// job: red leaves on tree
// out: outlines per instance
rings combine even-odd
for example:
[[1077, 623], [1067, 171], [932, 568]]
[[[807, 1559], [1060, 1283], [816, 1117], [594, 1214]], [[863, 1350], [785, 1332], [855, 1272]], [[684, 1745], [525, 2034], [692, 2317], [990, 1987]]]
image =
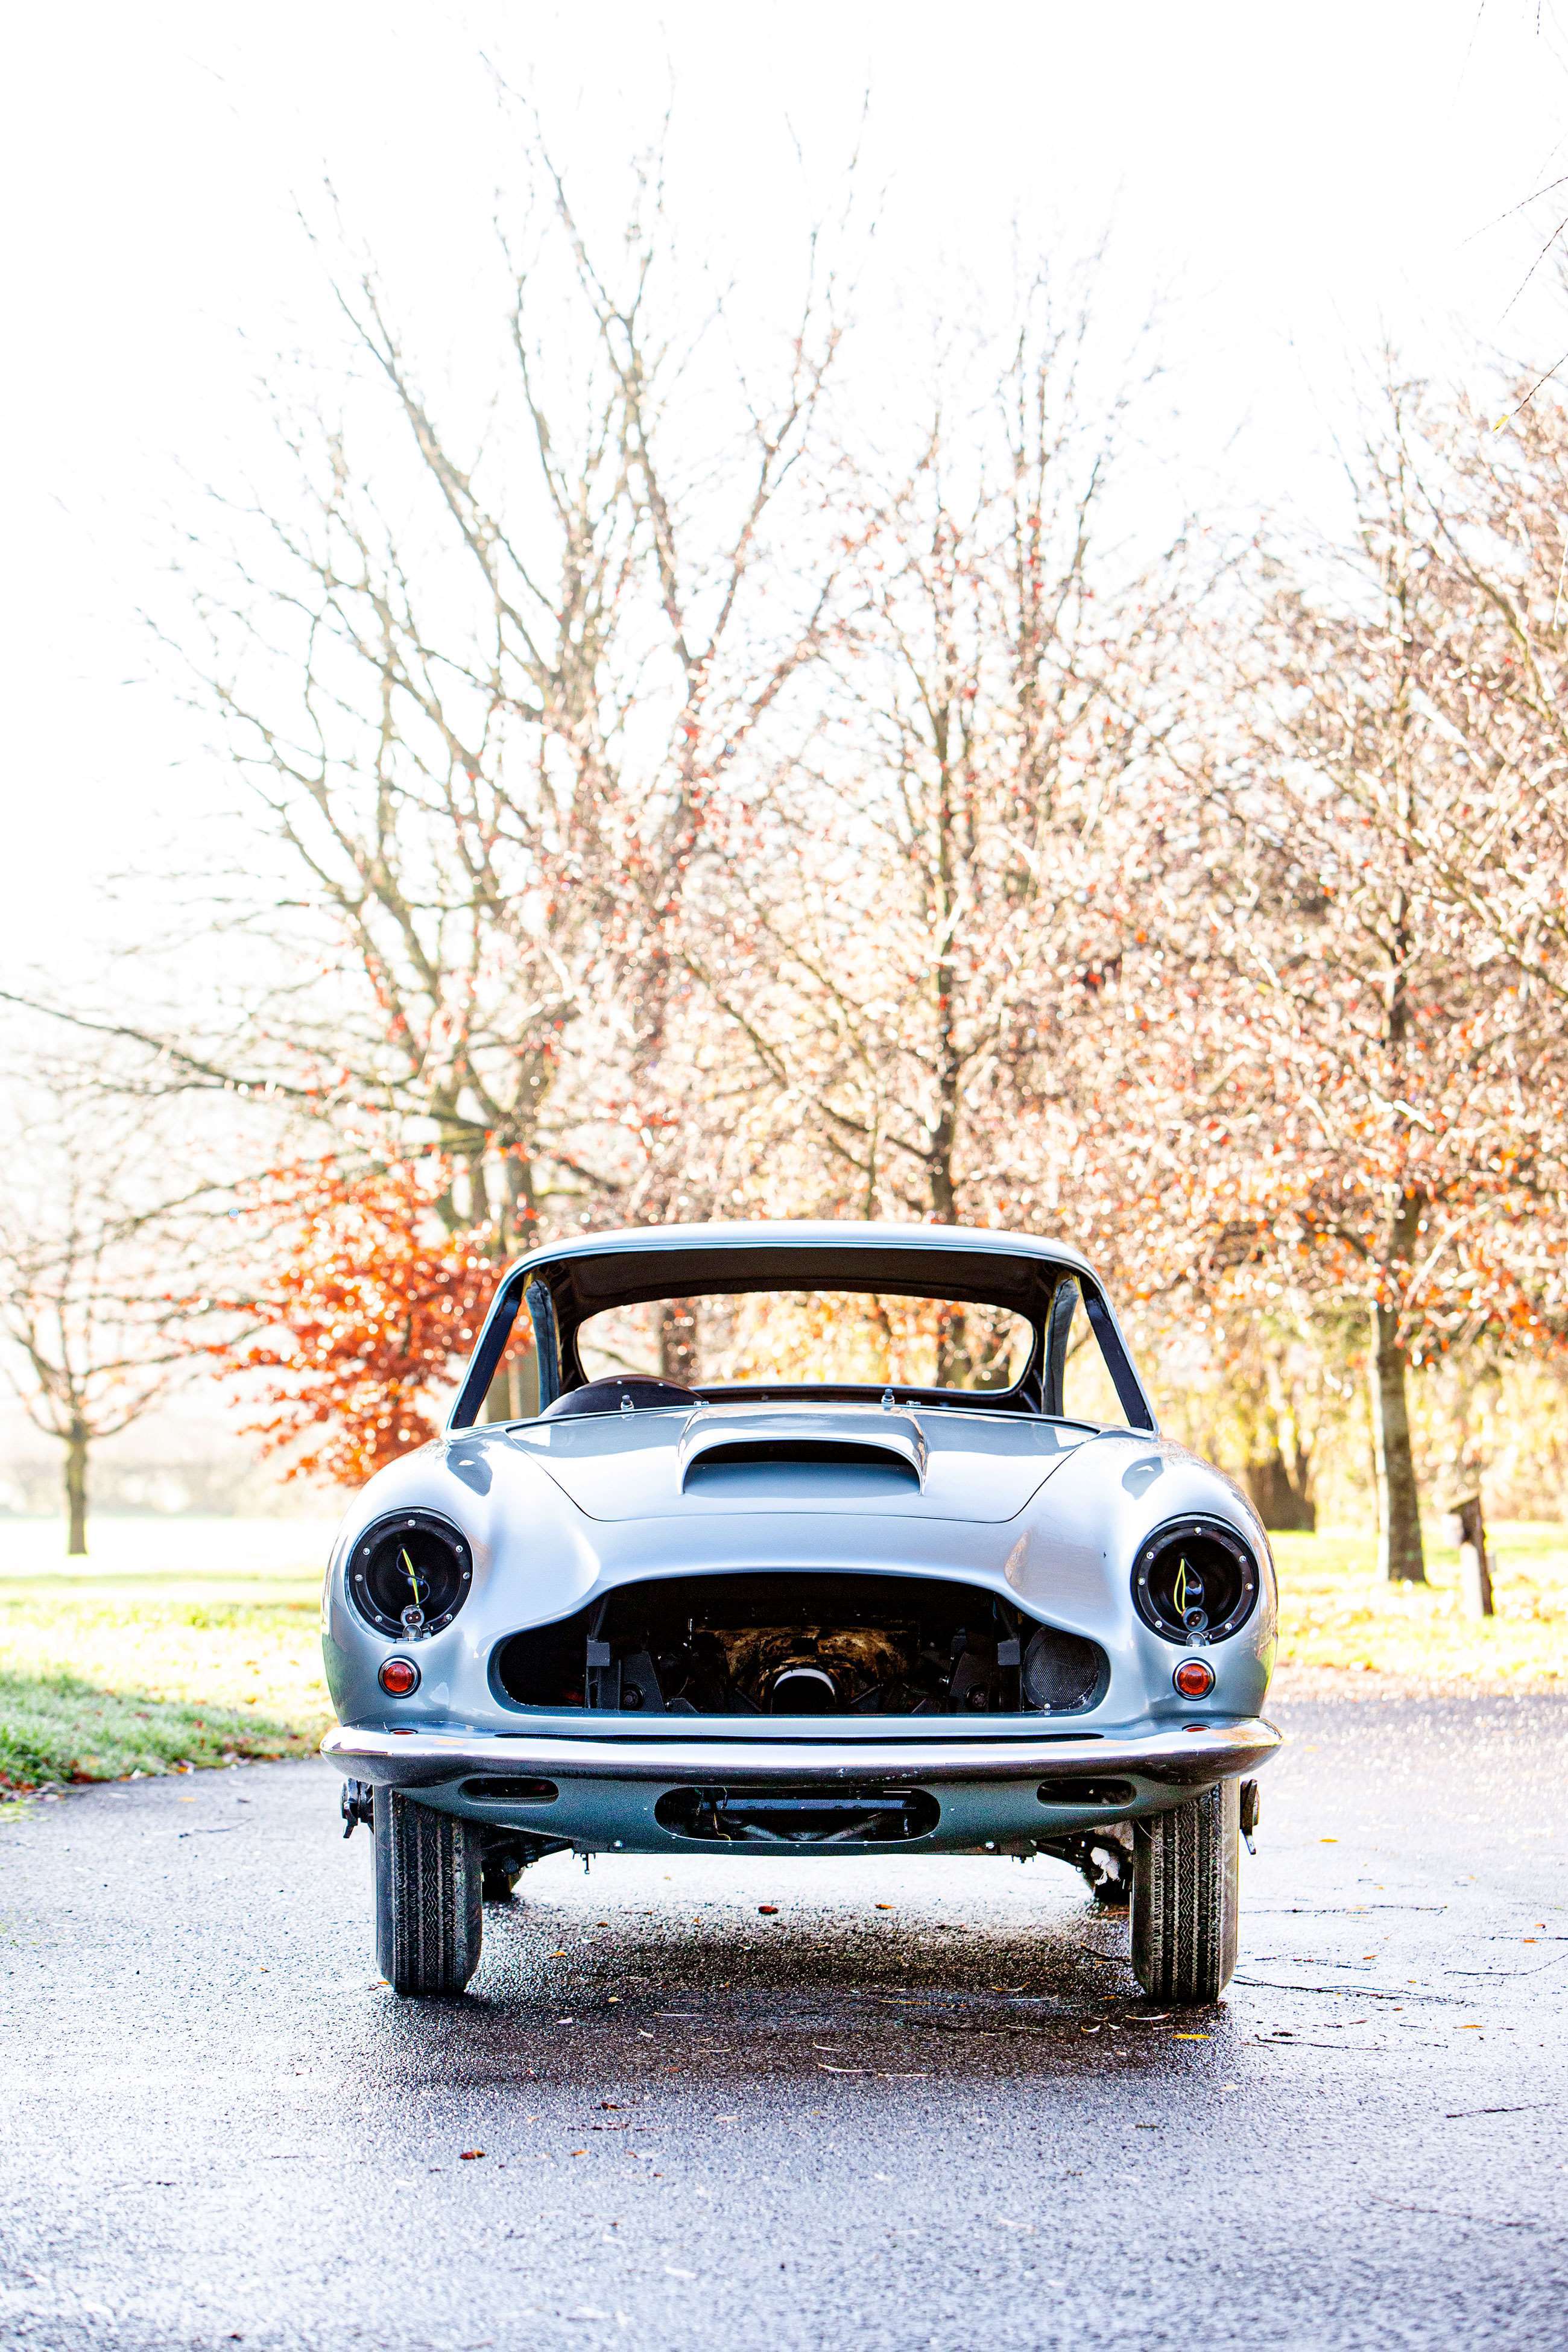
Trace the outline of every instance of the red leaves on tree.
[[296, 1449], [289, 1473], [354, 1484], [437, 1435], [437, 1393], [449, 1385], [478, 1336], [500, 1270], [477, 1233], [445, 1230], [434, 1204], [450, 1172], [440, 1161], [403, 1160], [365, 1171], [347, 1171], [334, 1160], [279, 1168], [260, 1184], [251, 1205], [266, 1270], [244, 1305], [265, 1326], [263, 1336], [226, 1357], [225, 1372], [242, 1371], [247, 1394], [263, 1398], [267, 1410], [247, 1426], [268, 1450]]

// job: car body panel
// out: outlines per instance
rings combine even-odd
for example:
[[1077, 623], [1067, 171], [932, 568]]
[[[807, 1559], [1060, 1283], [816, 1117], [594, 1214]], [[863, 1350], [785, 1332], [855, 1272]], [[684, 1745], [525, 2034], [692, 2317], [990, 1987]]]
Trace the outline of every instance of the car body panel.
[[[689, 1412], [679, 1408], [553, 1422], [544, 1419], [509, 1433], [509, 1442], [529, 1452], [585, 1516], [601, 1520], [706, 1517], [736, 1510], [996, 1521], [1014, 1517], [1072, 1448], [1096, 1433], [1089, 1427], [947, 1407], [895, 1411], [844, 1404], [763, 1407], [721, 1404]], [[745, 1476], [711, 1477], [728, 1446], [785, 1442], [804, 1434], [822, 1448], [886, 1449], [894, 1475], [890, 1485], [858, 1462], [747, 1464]]]
[[[792, 1393], [456, 1429], [374, 1477], [346, 1516], [323, 1590], [323, 1638], [329, 1684], [342, 1728], [326, 1747], [346, 1774], [392, 1779], [481, 1822], [514, 1819], [460, 1794], [475, 1773], [538, 1770], [563, 1787], [540, 1833], [582, 1847], [669, 1851], [684, 1843], [653, 1820], [650, 1781], [672, 1787], [699, 1768], [729, 1780], [783, 1772], [797, 1782], [927, 1771], [950, 1790], [938, 1831], [899, 1850], [979, 1850], [1179, 1802], [1194, 1786], [1253, 1766], [1278, 1743], [1260, 1718], [1275, 1644], [1276, 1590], [1267, 1538], [1247, 1501], [1221, 1473], [1148, 1430], [1093, 1427], [957, 1393], [949, 1402], [826, 1399]], [[767, 1716], [622, 1713], [606, 1707], [524, 1706], [500, 1687], [495, 1661], [510, 1635], [563, 1621], [629, 1582], [826, 1570], [873, 1577], [953, 1580], [1004, 1598], [1027, 1619], [1100, 1644], [1110, 1668], [1091, 1704], [1058, 1717], [1034, 1709], [984, 1714]], [[1241, 1630], [1205, 1649], [1215, 1685], [1200, 1706], [1177, 1696], [1171, 1675], [1184, 1652], [1143, 1622], [1132, 1602], [1131, 1563], [1153, 1530], [1195, 1516], [1234, 1529], [1257, 1559], [1260, 1591]], [[474, 1565], [468, 1598], [448, 1626], [412, 1643], [385, 1637], [358, 1614], [343, 1573], [350, 1549], [371, 1524], [403, 1510], [437, 1511], [466, 1538]], [[1037, 1792], [1051, 1752], [1103, 1779], [1110, 1757], [1148, 1741], [1178, 1743], [1184, 1775], [1124, 1763], [1122, 1805], [1047, 1803]], [[919, 1228], [905, 1236], [915, 1280], [929, 1248], [973, 1244], [983, 1256], [1034, 1249], [1047, 1265], [1089, 1272], [1075, 1254], [1007, 1236]], [[678, 1262], [682, 1234], [695, 1233], [710, 1261], [725, 1230], [752, 1253], [773, 1227], [662, 1229], [651, 1240], [661, 1264]], [[393, 1653], [416, 1657], [421, 1680], [410, 1696], [389, 1700], [375, 1677]], [[893, 1230], [828, 1228], [852, 1272], [855, 1232], [869, 1233], [885, 1265]], [[647, 1234], [537, 1255], [563, 1266], [574, 1251], [620, 1256]], [[811, 1458], [724, 1458], [735, 1444]], [[1210, 1735], [1242, 1726], [1240, 1748]]]

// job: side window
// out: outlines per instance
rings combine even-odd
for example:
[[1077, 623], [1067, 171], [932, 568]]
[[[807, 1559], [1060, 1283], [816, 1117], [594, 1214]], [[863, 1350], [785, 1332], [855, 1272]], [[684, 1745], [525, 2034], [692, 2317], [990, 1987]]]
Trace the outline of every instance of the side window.
[[1056, 1312], [1065, 1326], [1065, 1348], [1060, 1355], [1062, 1402], [1060, 1410], [1067, 1418], [1118, 1428], [1132, 1426], [1109, 1369], [1098, 1337], [1076, 1285], [1071, 1286], [1070, 1320], [1068, 1317], [1068, 1298], [1059, 1292]]
[[520, 1301], [501, 1355], [476, 1417], [476, 1425], [503, 1423], [533, 1417], [538, 1412], [538, 1369], [533, 1326], [528, 1308]]

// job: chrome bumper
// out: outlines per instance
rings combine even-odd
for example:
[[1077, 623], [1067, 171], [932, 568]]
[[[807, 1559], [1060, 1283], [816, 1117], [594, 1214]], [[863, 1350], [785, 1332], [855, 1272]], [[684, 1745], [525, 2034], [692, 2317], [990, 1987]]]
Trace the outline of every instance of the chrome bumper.
[[468, 1777], [538, 1776], [557, 1781], [631, 1782], [787, 1781], [795, 1787], [874, 1780], [879, 1783], [1042, 1782], [1128, 1773], [1163, 1789], [1201, 1788], [1258, 1770], [1281, 1745], [1281, 1734], [1260, 1717], [1248, 1717], [1135, 1732], [1035, 1738], [832, 1742], [679, 1737], [568, 1738], [510, 1733], [405, 1731], [339, 1727], [327, 1734], [321, 1750], [344, 1774], [373, 1783], [430, 1790]]

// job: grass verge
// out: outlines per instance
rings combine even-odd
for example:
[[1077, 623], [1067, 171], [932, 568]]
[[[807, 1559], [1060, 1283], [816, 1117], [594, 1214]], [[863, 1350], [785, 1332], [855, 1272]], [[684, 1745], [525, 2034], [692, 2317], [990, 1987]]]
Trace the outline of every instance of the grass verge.
[[1426, 1584], [1391, 1584], [1376, 1575], [1374, 1538], [1367, 1533], [1273, 1537], [1280, 1585], [1279, 1666], [1374, 1690], [1389, 1685], [1475, 1691], [1568, 1691], [1568, 1528], [1504, 1521], [1489, 1529], [1497, 1613], [1489, 1620], [1469, 1619], [1462, 1610], [1457, 1550], [1438, 1541], [1428, 1543]]
[[107, 1691], [68, 1673], [37, 1676], [0, 1671], [0, 1787], [20, 1792], [45, 1785], [98, 1780], [227, 1763], [238, 1758], [272, 1758], [310, 1751], [315, 1738], [239, 1710], [155, 1698], [145, 1693]]
[[251, 1758], [310, 1753], [333, 1718], [321, 1668], [318, 1570], [303, 1569], [232, 1573], [219, 1566], [205, 1573], [55, 1570], [40, 1573], [0, 1573], [0, 1786], [103, 1780]]

